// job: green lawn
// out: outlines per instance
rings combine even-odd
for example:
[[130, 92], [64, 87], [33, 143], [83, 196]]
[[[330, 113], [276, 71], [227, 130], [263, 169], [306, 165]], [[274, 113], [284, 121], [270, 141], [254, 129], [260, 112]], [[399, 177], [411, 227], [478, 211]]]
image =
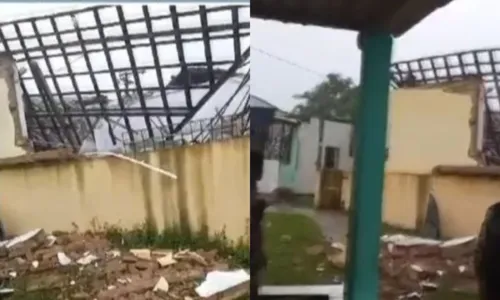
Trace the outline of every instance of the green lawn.
[[327, 260], [326, 254], [323, 252], [311, 254], [310, 248], [314, 246], [319, 247], [325, 245], [325, 240], [320, 229], [312, 219], [306, 216], [298, 214], [280, 213], [267, 213], [263, 224], [265, 233], [265, 249], [268, 260], [268, 265], [263, 280], [265, 284], [287, 285], [302, 284], [319, 284], [330, 283], [335, 277], [343, 274], [343, 270], [335, 269]]

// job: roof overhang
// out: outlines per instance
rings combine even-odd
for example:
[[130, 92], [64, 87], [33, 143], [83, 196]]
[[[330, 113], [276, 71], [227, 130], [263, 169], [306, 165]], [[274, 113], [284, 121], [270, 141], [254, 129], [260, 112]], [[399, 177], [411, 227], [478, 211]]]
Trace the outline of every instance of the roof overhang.
[[446, 5], [453, 0], [387, 0], [383, 1], [367, 0], [251, 0], [251, 17], [294, 23], [360, 31], [377, 29], [390, 33], [395, 36], [400, 36], [437, 9]]

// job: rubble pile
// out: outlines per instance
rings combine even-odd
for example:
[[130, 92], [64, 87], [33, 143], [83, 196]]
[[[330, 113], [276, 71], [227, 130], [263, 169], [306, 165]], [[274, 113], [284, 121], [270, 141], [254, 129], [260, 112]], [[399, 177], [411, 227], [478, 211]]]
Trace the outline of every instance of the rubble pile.
[[[228, 264], [218, 256], [217, 251], [189, 250], [178, 251], [142, 249], [121, 250], [115, 249], [103, 235], [87, 233], [67, 233], [55, 235], [46, 234], [43, 229], [37, 229], [7, 241], [0, 242], [0, 278], [2, 285], [1, 294], [13, 294], [21, 292], [34, 293], [40, 291], [57, 291], [61, 299], [179, 299], [183, 300], [200, 299], [233, 299], [247, 293], [248, 275], [243, 271], [230, 272]], [[224, 280], [216, 279], [218, 287], [209, 282], [209, 278], [218, 276]], [[222, 287], [220, 282], [225, 282]]]
[[381, 285], [381, 299], [420, 299], [427, 293], [431, 293], [441, 288], [449, 290], [459, 290], [469, 292], [476, 292], [476, 284], [473, 266], [473, 254], [476, 244], [476, 237], [464, 237], [443, 242], [439, 241], [401, 235], [382, 236], [382, 247], [380, 257], [380, 267], [382, 280]]
[[[424, 295], [433, 293], [441, 289], [452, 290], [477, 294], [477, 286], [473, 266], [473, 253], [476, 246], [476, 237], [466, 237], [444, 241], [440, 241], [404, 235], [386, 235], [381, 238], [381, 247], [379, 264], [381, 277], [380, 290], [382, 300], [423, 299]], [[344, 269], [346, 261], [346, 249], [343, 243], [332, 243], [327, 254], [330, 262], [338, 268]]]

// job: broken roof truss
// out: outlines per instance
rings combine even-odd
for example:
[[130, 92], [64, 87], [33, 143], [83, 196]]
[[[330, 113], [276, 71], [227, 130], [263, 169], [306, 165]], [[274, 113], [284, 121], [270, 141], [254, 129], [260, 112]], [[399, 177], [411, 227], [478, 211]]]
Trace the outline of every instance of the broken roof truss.
[[483, 83], [486, 95], [485, 116], [485, 126], [484, 130], [485, 134], [483, 149], [487, 164], [491, 164], [500, 165], [500, 109], [499, 105], [500, 87], [500, 49], [481, 49], [436, 56], [432, 56], [413, 60], [394, 63], [391, 68], [394, 84], [399, 87], [417, 86], [427, 84], [441, 83], [466, 79], [467, 78], [480, 78]]
[[[250, 53], [249, 46], [250, 27], [248, 6], [196, 6], [189, 5], [169, 6], [151, 5], [96, 6], [39, 17], [33, 17], [0, 24], [0, 50], [11, 54], [16, 60], [20, 74], [30, 138], [37, 151], [61, 147], [68, 147], [78, 150], [86, 139], [94, 138], [94, 127], [105, 125], [113, 144], [121, 142], [122, 136], [113, 130], [118, 125], [125, 128], [128, 141], [133, 143], [140, 128], [134, 128], [133, 119], [141, 119], [148, 137], [153, 139], [160, 130], [172, 136], [179, 132], [228, 80], [248, 76], [248, 66]], [[170, 95], [183, 94], [182, 101], [172, 101]]]

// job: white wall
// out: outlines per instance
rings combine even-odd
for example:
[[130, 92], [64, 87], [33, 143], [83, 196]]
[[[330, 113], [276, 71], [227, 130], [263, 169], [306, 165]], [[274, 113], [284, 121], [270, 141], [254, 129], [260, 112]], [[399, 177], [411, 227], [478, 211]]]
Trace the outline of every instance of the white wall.
[[[316, 187], [317, 177], [316, 161], [318, 153], [319, 143], [319, 127], [320, 123], [319, 119], [314, 118], [308, 123], [304, 122], [300, 125], [298, 134], [299, 138], [299, 165], [296, 184], [294, 190], [297, 193], [310, 194], [314, 193]], [[324, 146], [331, 146], [339, 148], [339, 169], [346, 171], [352, 170], [353, 160], [349, 155], [349, 149], [351, 129], [352, 125], [338, 122], [326, 121], [324, 123], [323, 142], [321, 154], [321, 162], [323, 165], [324, 155]]]
[[29, 146], [24, 106], [22, 98], [22, 92], [19, 83], [19, 78], [18, 71], [15, 64], [15, 60], [7, 54], [0, 54], [0, 132], [2, 136], [2, 143], [0, 143], [0, 158], [12, 157], [26, 154], [27, 152], [31, 151], [31, 147]]
[[261, 179], [258, 183], [258, 191], [261, 193], [270, 193], [274, 191], [278, 187], [279, 181], [279, 160], [264, 160], [264, 166], [263, 175]]

